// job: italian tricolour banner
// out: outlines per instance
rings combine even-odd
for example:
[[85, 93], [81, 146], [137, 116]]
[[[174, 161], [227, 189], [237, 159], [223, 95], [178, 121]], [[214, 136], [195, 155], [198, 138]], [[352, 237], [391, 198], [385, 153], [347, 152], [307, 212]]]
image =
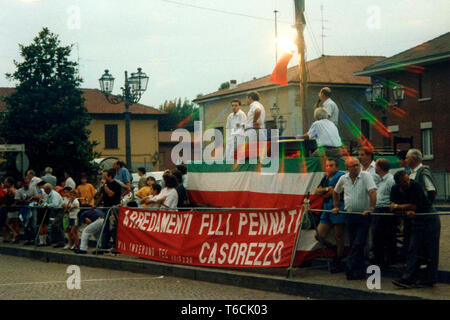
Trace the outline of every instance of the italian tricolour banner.
[[226, 267], [285, 267], [289, 266], [303, 213], [301, 208], [294, 209], [262, 210], [214, 211], [154, 211], [146, 209], [120, 207], [119, 211], [117, 237], [117, 250], [122, 253], [164, 262], [203, 266]]

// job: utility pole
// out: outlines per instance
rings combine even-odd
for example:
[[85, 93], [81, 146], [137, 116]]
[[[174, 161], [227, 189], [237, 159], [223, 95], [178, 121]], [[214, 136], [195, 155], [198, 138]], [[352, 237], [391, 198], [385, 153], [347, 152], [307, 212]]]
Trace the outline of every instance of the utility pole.
[[322, 56], [324, 56], [324, 36], [325, 38], [324, 29], [325, 31], [324, 22], [327, 20], [324, 20], [323, 12], [323, 8], [324, 8], [323, 4], [321, 4], [321, 15], [322, 31], [321, 37], [322, 39]]
[[302, 132], [306, 131], [306, 103], [307, 83], [306, 62], [305, 51], [306, 53], [304, 34], [304, 30], [306, 26], [306, 22], [304, 14], [305, 8], [305, 0], [294, 0], [295, 10], [295, 20], [296, 18], [295, 26], [297, 30], [297, 44], [299, 60], [298, 66], [299, 70], [300, 84], [300, 95], [302, 114]]
[[[278, 12], [275, 8], [274, 12], [275, 18], [275, 65], [277, 64], [278, 60], [278, 46], [277, 39], [278, 41], [277, 24], [277, 14]], [[277, 84], [275, 91], [275, 104], [274, 108], [278, 108], [279, 111], [278, 100], [278, 86]], [[274, 119], [275, 123], [275, 128], [278, 128], [278, 116]]]

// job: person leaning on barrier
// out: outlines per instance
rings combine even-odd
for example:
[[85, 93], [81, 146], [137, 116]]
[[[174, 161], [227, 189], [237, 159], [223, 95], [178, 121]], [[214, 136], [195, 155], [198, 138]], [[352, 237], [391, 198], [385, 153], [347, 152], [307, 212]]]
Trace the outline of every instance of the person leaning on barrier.
[[93, 235], [97, 241], [100, 236], [101, 231], [104, 223], [105, 213], [98, 209], [94, 209], [85, 211], [80, 215], [80, 222], [88, 225], [83, 229], [80, 242], [80, 248], [75, 250], [75, 253], [80, 254], [86, 254], [88, 247], [88, 242], [91, 235]]
[[61, 207], [63, 203], [63, 199], [59, 193], [55, 191], [50, 183], [46, 183], [43, 187], [44, 191], [47, 196], [44, 201], [42, 206], [50, 211], [46, 213], [52, 215], [54, 219], [50, 227], [50, 238], [52, 243], [54, 243], [54, 248], [59, 248], [65, 246], [65, 236], [63, 226], [63, 219], [64, 215], [63, 211]]
[[[19, 213], [19, 208], [15, 207], [15, 196], [17, 191], [14, 186], [14, 179], [10, 177], [7, 177], [4, 182], [6, 191], [5, 199], [5, 203], [7, 214], [6, 226], [13, 234], [13, 239], [12, 243], [19, 243], [20, 232]], [[3, 242], [9, 242], [9, 231], [8, 233], [8, 239], [4, 238]]]
[[378, 184], [380, 180], [380, 178], [377, 174], [375, 168], [374, 154], [373, 149], [370, 148], [366, 146], [359, 148], [358, 154], [358, 158], [361, 164], [361, 170], [367, 172], [371, 174], [373, 178], [375, 183]]
[[185, 188], [182, 183], [182, 174], [178, 169], [174, 169], [170, 172], [176, 177], [177, 183], [176, 189], [178, 196], [178, 200], [177, 207], [187, 207], [188, 205], [188, 197], [187, 192]]
[[399, 166], [405, 170], [407, 174], [410, 174], [411, 170], [408, 166], [406, 160], [407, 150], [401, 150], [397, 153], [398, 161]]
[[[396, 258], [396, 243], [397, 217], [389, 215], [384, 216], [376, 215], [372, 217], [373, 232], [372, 247], [374, 257], [372, 263], [381, 267], [386, 267], [394, 263]], [[382, 158], [377, 159], [375, 169], [377, 174], [380, 178], [377, 191], [377, 200], [376, 207], [374, 212], [379, 213], [390, 213], [390, 198], [391, 190], [395, 183], [393, 175], [389, 173], [390, 167], [389, 160]]]
[[37, 196], [37, 192], [36, 188], [30, 188], [30, 179], [25, 176], [23, 187], [16, 192], [15, 199], [15, 204], [22, 207], [19, 210], [19, 211], [22, 218], [24, 230], [24, 237], [26, 241], [25, 244], [30, 245], [34, 243], [34, 239], [36, 231], [36, 217], [35, 210], [32, 210], [29, 206], [33, 200]]
[[364, 250], [367, 240], [370, 223], [370, 218], [368, 215], [374, 211], [377, 199], [376, 191], [377, 187], [372, 177], [369, 173], [361, 171], [359, 160], [355, 158], [347, 158], [346, 163], [348, 172], [340, 178], [334, 189], [333, 196], [334, 207], [332, 211], [333, 214], [338, 214], [340, 209], [339, 207], [340, 195], [344, 191], [344, 196], [345, 210], [348, 212], [362, 212], [362, 214], [348, 214], [346, 218], [346, 228], [348, 233], [350, 248], [350, 252], [346, 262], [346, 276], [348, 280], [352, 280], [365, 279], [366, 273], [364, 254]]
[[317, 149], [313, 152], [312, 156], [321, 156], [325, 153], [326, 157], [331, 158], [338, 158], [341, 156], [341, 152], [342, 142], [338, 130], [336, 126], [333, 122], [328, 119], [328, 114], [325, 108], [319, 107], [314, 110], [314, 121], [311, 126], [308, 132], [301, 136], [300, 135], [300, 139], [315, 139], [317, 144]]
[[411, 170], [409, 175], [411, 179], [417, 182], [422, 188], [429, 202], [433, 203], [437, 194], [436, 189], [436, 184], [433, 177], [430, 167], [422, 164], [422, 153], [417, 149], [410, 149], [406, 156], [406, 163]]
[[[438, 271], [439, 248], [440, 228], [440, 220], [438, 215], [434, 214], [432, 204], [425, 196], [421, 186], [416, 182], [410, 179], [407, 173], [403, 170], [396, 173], [394, 177], [396, 184], [391, 191], [390, 202], [390, 208], [392, 212], [405, 215], [411, 219], [411, 236], [408, 249], [406, 269], [401, 278], [391, 281], [397, 286], [405, 288], [422, 287], [433, 287], [437, 281]], [[424, 261], [426, 264], [426, 269], [422, 273], [420, 267]], [[422, 215], [416, 215], [416, 213], [430, 213]]]
[[[323, 212], [321, 215], [320, 222], [315, 236], [317, 240], [333, 251], [335, 256], [331, 262], [329, 271], [332, 273], [340, 272], [344, 270], [342, 260], [344, 256], [345, 226], [345, 214], [332, 214], [328, 212]], [[324, 197], [323, 210], [331, 210], [333, 207], [333, 200], [332, 196], [334, 191], [335, 186], [339, 180], [345, 173], [339, 170], [339, 162], [335, 159], [328, 159], [326, 162], [325, 174], [315, 192], [316, 195]], [[336, 245], [334, 245], [327, 240], [327, 237], [332, 228], [334, 232], [334, 237], [336, 241]], [[344, 202], [341, 198], [340, 205], [340, 209], [344, 210]]]
[[[103, 191], [103, 203], [106, 208], [106, 212], [112, 207], [120, 205], [121, 197], [121, 185], [115, 180], [116, 170], [114, 169], [109, 169], [106, 175], [106, 178], [102, 179]], [[107, 249], [109, 246], [109, 241], [112, 236], [113, 239], [113, 245], [111, 249], [115, 253], [116, 234], [117, 222], [117, 208], [112, 208], [110, 212], [109, 221], [106, 221], [102, 242], [102, 249]]]

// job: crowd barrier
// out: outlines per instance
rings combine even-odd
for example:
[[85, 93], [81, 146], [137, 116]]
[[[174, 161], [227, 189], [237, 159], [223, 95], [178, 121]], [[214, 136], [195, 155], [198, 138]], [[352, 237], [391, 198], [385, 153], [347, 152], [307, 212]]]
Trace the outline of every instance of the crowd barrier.
[[[296, 250], [301, 239], [302, 233], [302, 227], [306, 213], [311, 213], [332, 212], [331, 210], [315, 209], [309, 208], [309, 200], [305, 198], [304, 204], [296, 208], [301, 210], [302, 213], [298, 229], [295, 233], [295, 240], [288, 268], [287, 269], [287, 278], [292, 278], [293, 266], [295, 258]], [[261, 212], [277, 210], [286, 210], [288, 209], [272, 208], [226, 208], [204, 207], [186, 207], [184, 208], [178, 208], [178, 211], [189, 212], [195, 211], [200, 212], [223, 212], [254, 211]], [[100, 234], [97, 240], [95, 254], [99, 253], [99, 246], [106, 226], [110, 219], [111, 215], [116, 213], [113, 209], [118, 209], [122, 206], [114, 206], [112, 207], [96, 207], [94, 209], [107, 210], [104, 219]], [[41, 230], [44, 221], [47, 214], [49, 214], [49, 209], [64, 209], [61, 207], [31, 206], [21, 205], [11, 207], [1, 207], [9, 209], [14, 208], [20, 209], [21, 208], [46, 209], [43, 219], [38, 228], [35, 240], [35, 244], [37, 243], [37, 239]], [[372, 216], [389, 216], [406, 217], [406, 215], [396, 214], [389, 212], [378, 212], [369, 214]], [[437, 212], [419, 213], [415, 213], [415, 216], [436, 215], [450, 215], [450, 212]], [[340, 214], [361, 215], [363, 212], [343, 211], [339, 211]], [[151, 208], [151, 211], [162, 211], [169, 212], [166, 208]], [[145, 210], [147, 208], [124, 207], [131, 210], [136, 209], [141, 209]], [[90, 210], [92, 207], [80, 207], [80, 209]]]

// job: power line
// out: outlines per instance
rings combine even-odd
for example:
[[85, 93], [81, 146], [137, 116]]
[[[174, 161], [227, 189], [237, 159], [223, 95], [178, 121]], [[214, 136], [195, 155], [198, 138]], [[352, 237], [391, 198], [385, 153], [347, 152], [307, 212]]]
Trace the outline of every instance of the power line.
[[[187, 3], [185, 3], [169, 0], [160, 0], [163, 2], [189, 7], [199, 9], [215, 12], [225, 14], [238, 16], [250, 18], [272, 22], [274, 21], [274, 19], [257, 16], [250, 15], [242, 13], [223, 10], [200, 6]], [[278, 21], [279, 23], [291, 25], [293, 24], [292, 22], [282, 21]]]

